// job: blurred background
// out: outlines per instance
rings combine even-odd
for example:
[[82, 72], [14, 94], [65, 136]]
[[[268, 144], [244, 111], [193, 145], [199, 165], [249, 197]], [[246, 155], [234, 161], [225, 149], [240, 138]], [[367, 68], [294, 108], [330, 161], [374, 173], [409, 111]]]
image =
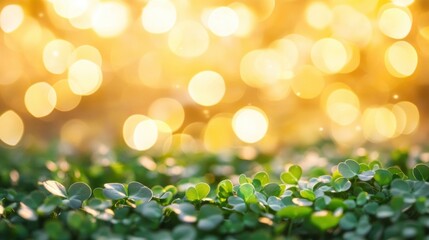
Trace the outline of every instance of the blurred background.
[[53, 142], [59, 145], [61, 154], [72, 154], [97, 150], [102, 153], [113, 147], [121, 146], [128, 150], [155, 155], [167, 154], [171, 152], [208, 152], [219, 153], [239, 150], [250, 159], [256, 152], [271, 154], [288, 147], [309, 146], [328, 140], [341, 150], [359, 149], [363, 146], [406, 148], [426, 143], [429, 129], [429, 0], [239, 0], [235, 1], [207, 0], [105, 0], [5, 0], [0, 2], [0, 143], [4, 148], [45, 148]]

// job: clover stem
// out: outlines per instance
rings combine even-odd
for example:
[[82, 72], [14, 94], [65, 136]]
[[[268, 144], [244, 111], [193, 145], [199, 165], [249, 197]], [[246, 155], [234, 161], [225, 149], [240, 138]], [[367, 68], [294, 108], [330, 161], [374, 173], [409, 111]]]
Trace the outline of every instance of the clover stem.
[[291, 219], [290, 218], [288, 225], [287, 235], [290, 236], [290, 235], [292, 231], [293, 220]]

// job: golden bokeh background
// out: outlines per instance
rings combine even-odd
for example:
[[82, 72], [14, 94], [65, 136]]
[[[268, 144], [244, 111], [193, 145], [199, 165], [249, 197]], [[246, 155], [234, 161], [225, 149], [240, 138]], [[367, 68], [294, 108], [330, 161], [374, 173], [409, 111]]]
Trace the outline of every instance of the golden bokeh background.
[[64, 153], [118, 146], [154, 154], [165, 154], [173, 151], [188, 152], [208, 151], [221, 152], [250, 146], [258, 151], [272, 153], [288, 146], [308, 146], [325, 139], [332, 139], [339, 148], [354, 148], [369, 144], [380, 144], [403, 148], [425, 143], [429, 129], [429, 102], [429, 0], [256, 0], [217, 1], [181, 0], [23, 0], [17, 1], [5, 0], [0, 3], [0, 138], [2, 146], [13, 147], [45, 146], [56, 140]]

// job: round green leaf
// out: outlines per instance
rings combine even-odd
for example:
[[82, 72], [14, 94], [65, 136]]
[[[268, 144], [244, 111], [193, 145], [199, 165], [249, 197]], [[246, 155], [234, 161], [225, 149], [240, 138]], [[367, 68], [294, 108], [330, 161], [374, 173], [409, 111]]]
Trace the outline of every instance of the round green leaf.
[[335, 216], [329, 211], [320, 211], [313, 213], [310, 218], [311, 223], [316, 226], [316, 227], [322, 231], [326, 231], [326, 230], [334, 227], [337, 226], [340, 220], [340, 218], [336, 216]]
[[85, 183], [81, 182], [76, 182], [71, 185], [68, 190], [68, 198], [73, 199], [71, 198], [77, 199], [81, 201], [84, 201], [90, 198], [92, 191], [90, 187]]
[[350, 181], [348, 179], [341, 177], [339, 178], [338, 178], [334, 181], [333, 186], [334, 190], [338, 192], [344, 192], [348, 190], [349, 190], [352, 185]]
[[303, 218], [311, 214], [312, 212], [312, 208], [304, 206], [289, 205], [291, 206], [287, 206], [281, 209], [277, 212], [277, 216], [284, 218], [294, 219]]
[[269, 176], [266, 172], [262, 171], [263, 172], [259, 172], [255, 174], [254, 179], [259, 180], [259, 181], [262, 187], [263, 186], [264, 186], [270, 182], [269, 177]]
[[195, 184], [195, 188], [197, 191], [198, 195], [198, 199], [201, 200], [207, 197], [210, 191], [210, 186], [206, 183], [202, 182]]
[[48, 196], [44, 201], [42, 205], [40, 205], [37, 209], [37, 213], [41, 215], [48, 215], [52, 213], [61, 203], [61, 199], [57, 196], [53, 195], [52, 196]]
[[128, 198], [139, 203], [139, 204], [143, 203], [148, 202], [151, 200], [153, 195], [152, 190], [142, 184], [138, 182], [132, 182], [128, 184]]
[[51, 194], [65, 198], [67, 198], [67, 193], [65, 187], [60, 183], [56, 181], [50, 180], [43, 182], [43, 186], [44, 186], [46, 190], [48, 190]]
[[407, 194], [411, 192], [411, 188], [407, 182], [401, 179], [396, 179], [391, 182], [391, 186], [390, 191], [393, 196], [402, 196]]
[[38, 219], [38, 217], [35, 211], [29, 207], [25, 204], [21, 202], [20, 205], [20, 209], [18, 211], [18, 215], [22, 217], [24, 219], [30, 221], [37, 221]]
[[347, 230], [351, 230], [355, 228], [358, 222], [357, 218], [355, 214], [351, 212], [348, 212], [344, 214], [339, 223], [339, 225], [342, 229]]
[[367, 192], [362, 192], [357, 196], [356, 201], [357, 205], [361, 206], [365, 204], [366, 204], [366, 203], [369, 198], [369, 196]]
[[248, 183], [243, 183], [245, 184], [240, 185], [238, 192], [238, 196], [244, 199], [246, 201], [244, 202], [249, 202], [248, 200], [253, 196], [254, 198], [254, 194], [255, 190], [253, 185]]
[[415, 179], [422, 181], [428, 181], [429, 179], [429, 167], [427, 165], [423, 164], [419, 164], [414, 167], [412, 172]]
[[183, 222], [190, 223], [196, 222], [197, 220], [197, 212], [194, 205], [184, 202], [186, 203], [174, 204], [170, 205], [170, 208], [177, 214], [179, 219]]
[[310, 189], [305, 189], [300, 191], [300, 195], [304, 198], [310, 200], [310, 201], [314, 201], [316, 198], [316, 196], [313, 191], [309, 190]]
[[282, 190], [278, 183], [269, 183], [265, 185], [262, 191], [265, 195], [269, 197], [270, 196], [280, 196]]
[[202, 206], [198, 215], [198, 221], [197, 226], [200, 230], [209, 231], [215, 229], [224, 219], [222, 210], [217, 207], [218, 206], [212, 205], [205, 205], [203, 206]]
[[360, 164], [355, 161], [351, 159], [349, 159], [344, 162], [340, 163], [338, 166], [338, 170], [341, 174], [344, 177], [349, 179], [359, 174], [360, 168]]
[[367, 170], [369, 171], [365, 171], [359, 174], [358, 173], [358, 178], [362, 181], [369, 181], [374, 177], [375, 173], [373, 170]]
[[199, 200], [198, 192], [197, 191], [195, 187], [192, 186], [190, 187], [186, 190], [185, 195], [187, 200], [192, 202], [195, 201]]
[[138, 207], [137, 205], [136, 211], [142, 215], [144, 217], [154, 222], [158, 222], [161, 220], [162, 214], [163, 209], [162, 208], [157, 202], [153, 201], [149, 201], [139, 205]]
[[376, 182], [382, 186], [387, 185], [392, 181], [392, 177], [393, 177], [392, 173], [387, 170], [383, 169], [379, 169], [375, 171], [375, 173], [374, 178]]
[[172, 234], [173, 239], [178, 240], [192, 240], [197, 239], [197, 233], [195, 229], [192, 225], [184, 224], [180, 224], [182, 225], [178, 225], [173, 229]]
[[288, 172], [283, 172], [281, 175], [281, 180], [286, 184], [297, 184], [302, 174], [302, 170], [300, 166], [296, 165], [291, 165], [293, 166], [289, 167]]
[[106, 183], [108, 184], [104, 184], [104, 186], [103, 193], [105, 197], [109, 199], [116, 200], [122, 199], [127, 197], [126, 190], [124, 185], [119, 183]]
[[383, 206], [378, 207], [376, 214], [377, 217], [380, 218], [388, 218], [393, 216], [394, 215], [394, 211], [393, 210], [390, 206], [386, 205], [381, 205]]

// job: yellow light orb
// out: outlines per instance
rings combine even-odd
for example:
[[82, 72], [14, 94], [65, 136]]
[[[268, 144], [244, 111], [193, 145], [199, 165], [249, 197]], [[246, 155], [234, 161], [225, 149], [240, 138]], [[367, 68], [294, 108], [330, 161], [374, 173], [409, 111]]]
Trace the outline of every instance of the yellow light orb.
[[71, 146], [75, 148], [79, 148], [82, 147], [85, 142], [88, 138], [88, 136], [91, 130], [90, 126], [85, 122], [79, 119], [71, 119], [66, 122], [61, 128], [60, 133], [60, 139], [63, 144], [66, 144]]
[[416, 49], [412, 45], [405, 41], [400, 41], [393, 44], [386, 50], [385, 55], [385, 65], [390, 74], [393, 76], [401, 78], [410, 76], [415, 72], [418, 62], [418, 55]]
[[123, 128], [123, 137], [126, 143], [130, 148], [141, 151], [146, 150], [154, 146], [158, 138], [158, 128], [156, 122], [144, 115], [135, 114], [128, 117], [124, 123]]
[[201, 55], [206, 52], [209, 46], [210, 41], [209, 36], [207, 32], [203, 26], [199, 23], [195, 21], [185, 21], [177, 24], [175, 26], [170, 32], [168, 36], [168, 45], [171, 51], [178, 56], [186, 58], [190, 58], [197, 57]]
[[93, 13], [91, 21], [92, 27], [96, 34], [101, 37], [108, 38], [117, 36], [123, 33], [128, 26], [129, 22], [129, 11], [128, 7], [124, 3], [116, 1], [108, 1], [99, 3]]
[[348, 89], [337, 89], [332, 92], [327, 99], [326, 104], [326, 110], [328, 115], [332, 121], [342, 126], [346, 126], [352, 124], [356, 120], [360, 113], [359, 106], [359, 99], [355, 93]]
[[0, 26], [2, 30], [6, 33], [10, 33], [16, 30], [21, 25], [24, 20], [24, 12], [21, 6], [16, 4], [9, 4], [11, 5], [7, 5], [1, 10], [0, 15]]
[[143, 56], [142, 57], [139, 62], [138, 69], [139, 80], [145, 85], [152, 88], [160, 88], [164, 86], [165, 84], [162, 80], [162, 64], [161, 59], [156, 52], [150, 52], [148, 53], [147, 53]]
[[55, 12], [60, 16], [64, 18], [72, 18], [77, 17], [81, 15], [86, 11], [89, 6], [89, 0], [54, 0], [52, 1], [54, 8]]
[[88, 45], [84, 45], [77, 47], [73, 52], [71, 56], [71, 62], [73, 63], [79, 60], [84, 59], [91, 61], [95, 63], [99, 66], [101, 67], [102, 65], [102, 57], [100, 51], [96, 48], [92, 46]]
[[280, 55], [276, 52], [272, 50], [256, 50], [249, 52], [241, 59], [240, 66], [240, 72], [241, 78], [248, 86], [259, 88], [274, 84], [280, 79], [282, 71], [281, 64], [281, 59]]
[[381, 142], [386, 140], [395, 136], [397, 124], [395, 114], [391, 110], [386, 107], [378, 107], [374, 108], [367, 108], [364, 112], [362, 116], [362, 122], [363, 134], [365, 138], [369, 141], [374, 142]]
[[410, 134], [414, 132], [417, 128], [419, 124], [420, 116], [419, 111], [416, 105], [410, 102], [406, 101], [402, 101], [394, 105], [395, 108], [399, 108], [404, 112], [406, 117], [405, 121], [405, 125], [403, 128], [402, 134]]
[[281, 71], [280, 78], [283, 79], [289, 79], [293, 77], [294, 75], [294, 71], [298, 63], [300, 54], [297, 44], [293, 41], [290, 39], [284, 38], [273, 42], [270, 46], [271, 48], [277, 52], [280, 59]]
[[169, 0], [150, 0], [147, 4], [143, 9], [141, 19], [142, 24], [145, 30], [151, 33], [158, 34], [167, 32], [171, 30], [176, 22], [177, 15], [176, 8], [173, 3]]
[[12, 51], [4, 47], [0, 47], [0, 55], [2, 59], [7, 59], [7, 62], [6, 60], [2, 61], [0, 61], [0, 71], [1, 75], [0, 80], [0, 85], [7, 85], [12, 84], [16, 82], [20, 79], [24, 72], [24, 64], [19, 55]]
[[176, 100], [171, 98], [159, 98], [151, 104], [148, 110], [148, 115], [153, 119], [162, 121], [166, 123], [170, 128], [173, 132], [179, 129], [182, 125], [185, 117], [185, 113], [182, 104]]
[[238, 30], [239, 26], [239, 17], [237, 13], [232, 9], [228, 7], [219, 7], [212, 10], [208, 18], [208, 26], [211, 31], [216, 35], [220, 37], [226, 37], [232, 35]]
[[83, 12], [80, 12], [80, 14], [74, 17], [68, 18], [68, 20], [73, 27], [79, 29], [90, 29], [92, 26], [92, 16], [96, 8], [100, 1], [101, 0], [86, 0], [87, 5]]
[[0, 115], [0, 140], [4, 142], [6, 144], [12, 146], [14, 146], [18, 144], [22, 137], [24, 132], [24, 124], [22, 120], [18, 114], [11, 110], [9, 110]]
[[390, 138], [394, 136], [396, 129], [396, 119], [394, 113], [389, 109], [385, 107], [380, 107], [382, 108], [378, 108], [375, 117], [375, 125], [376, 129], [379, 133], [385, 137]]
[[197, 103], [204, 106], [212, 106], [220, 102], [223, 97], [225, 93], [225, 83], [223, 77], [219, 73], [212, 71], [203, 71], [193, 76], [188, 85], [188, 91], [192, 99]]
[[[203, 139], [205, 148], [209, 151], [214, 152], [218, 152], [224, 150], [226, 150], [231, 147], [234, 143], [235, 138], [233, 129], [232, 128], [232, 120], [231, 116], [223, 115], [218, 115], [210, 119], [210, 120], [205, 129]], [[222, 129], [222, 131], [219, 130]]]
[[406, 7], [414, 3], [414, 0], [392, 0], [392, 3], [398, 6], [405, 7]]
[[259, 141], [266, 135], [268, 128], [269, 122], [268, 124], [268, 119], [264, 112], [258, 108], [252, 107], [244, 107], [235, 113], [232, 122], [232, 127], [237, 137], [242, 141], [248, 143], [255, 143]]
[[101, 86], [102, 80], [102, 73], [100, 68], [98, 65], [91, 61], [83, 59], [84, 60], [79, 60], [72, 64], [69, 69], [68, 74], [68, 81], [70, 88], [74, 94], [81, 95], [90, 95], [96, 91]]
[[299, 97], [305, 99], [311, 99], [317, 97], [322, 91], [325, 85], [325, 81], [322, 73], [312, 66], [306, 65], [299, 70], [294, 78], [292, 78], [291, 87], [294, 93]]
[[77, 107], [79, 104], [81, 100], [81, 96], [73, 93], [70, 88], [67, 79], [63, 79], [54, 84], [53, 87], [55, 90], [57, 98], [57, 102], [55, 108], [58, 110], [66, 112], [66, 111], [70, 111]]
[[309, 25], [314, 28], [317, 29], [321, 30], [329, 26], [332, 20], [333, 16], [332, 12], [330, 8], [326, 3], [322, 2], [312, 2], [306, 9], [306, 20]]
[[[353, 7], [345, 4], [341, 4], [334, 7], [332, 11], [333, 13], [333, 18], [331, 24], [333, 35], [340, 38], [354, 43], [362, 47], [367, 46], [370, 42], [373, 35], [373, 25], [371, 20], [364, 14], [358, 11]], [[369, 6], [371, 4], [366, 2], [365, 6]], [[377, 3], [377, 1], [369, 0], [373, 2]]]
[[234, 34], [235, 35], [241, 37], [245, 37], [249, 35], [254, 28], [255, 22], [256, 21], [254, 13], [244, 4], [239, 2], [234, 2], [228, 6], [238, 15], [238, 27]]
[[135, 128], [134, 132], [133, 139], [136, 149], [137, 150], [142, 151], [147, 150], [153, 146], [154, 146], [158, 138], [158, 129], [157, 125], [154, 121], [150, 119], [146, 119], [138, 123]]
[[411, 15], [408, 10], [409, 9], [397, 7], [392, 7], [388, 5], [382, 9], [378, 21], [378, 26], [382, 33], [391, 38], [396, 39], [401, 39], [406, 37], [409, 33], [411, 29], [412, 25], [412, 19]]
[[39, 82], [34, 84], [28, 88], [25, 94], [25, 105], [29, 113], [35, 117], [40, 118], [49, 115], [54, 109], [56, 105], [57, 99], [55, 90], [52, 86], [45, 82]]
[[74, 50], [74, 46], [68, 41], [59, 39], [55, 39], [46, 44], [43, 50], [43, 62], [45, 67], [50, 73], [57, 74], [61, 74], [65, 72], [69, 65], [71, 58], [71, 56]]
[[325, 38], [320, 40], [315, 43], [311, 50], [311, 58], [314, 65], [319, 69], [324, 72], [329, 74], [333, 74], [337, 73], [342, 70], [342, 69], [347, 63], [348, 58], [346, 49], [343, 44], [339, 41], [335, 39], [331, 38]]

